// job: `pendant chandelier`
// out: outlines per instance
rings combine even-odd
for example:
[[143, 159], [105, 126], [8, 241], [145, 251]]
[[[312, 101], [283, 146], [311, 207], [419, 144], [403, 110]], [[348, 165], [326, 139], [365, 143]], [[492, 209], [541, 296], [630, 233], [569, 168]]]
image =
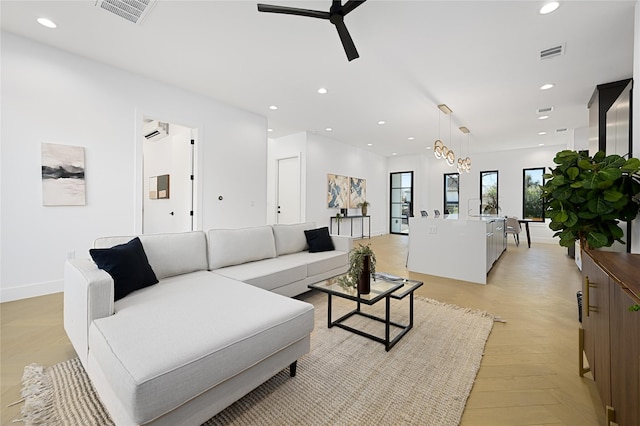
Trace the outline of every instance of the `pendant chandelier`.
[[[457, 164], [457, 168], [459, 173], [465, 172], [470, 174], [471, 166], [471, 160], [469, 156], [469, 138], [470, 130], [466, 127], [463, 126], [458, 129], [462, 132], [467, 135], [467, 157], [463, 159], [459, 157]], [[461, 147], [459, 151], [462, 151]]]
[[[453, 166], [455, 163], [455, 153], [440, 140], [441, 135], [440, 116], [439, 114], [439, 126], [438, 139], [434, 143], [433, 151], [434, 155], [437, 159], [445, 159], [445, 160], [449, 166]], [[443, 114], [449, 115], [450, 119], [450, 132], [449, 143], [451, 143], [451, 115], [453, 112], [448, 106], [444, 104], [439, 104], [438, 108]]]

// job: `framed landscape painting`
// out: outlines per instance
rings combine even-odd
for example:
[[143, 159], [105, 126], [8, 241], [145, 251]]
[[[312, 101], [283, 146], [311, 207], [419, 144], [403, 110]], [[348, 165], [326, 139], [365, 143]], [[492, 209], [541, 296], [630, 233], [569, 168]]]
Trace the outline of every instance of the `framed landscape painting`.
[[328, 174], [328, 208], [348, 208], [349, 192], [349, 177], [332, 174]]
[[353, 209], [358, 208], [358, 205], [366, 200], [366, 180], [358, 178], [350, 177], [350, 194], [349, 207]]
[[77, 206], [86, 204], [85, 185], [85, 153], [83, 147], [46, 143], [41, 143], [42, 171], [42, 194], [44, 206]]

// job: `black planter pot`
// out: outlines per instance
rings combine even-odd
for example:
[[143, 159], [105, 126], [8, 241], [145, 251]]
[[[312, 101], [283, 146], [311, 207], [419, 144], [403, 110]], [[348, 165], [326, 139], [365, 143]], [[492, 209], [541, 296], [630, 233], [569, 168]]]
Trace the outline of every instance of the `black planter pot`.
[[370, 256], [365, 256], [364, 259], [362, 272], [358, 280], [358, 293], [361, 294], [365, 294], [365, 295], [370, 293], [370, 281], [371, 277], [370, 268]]

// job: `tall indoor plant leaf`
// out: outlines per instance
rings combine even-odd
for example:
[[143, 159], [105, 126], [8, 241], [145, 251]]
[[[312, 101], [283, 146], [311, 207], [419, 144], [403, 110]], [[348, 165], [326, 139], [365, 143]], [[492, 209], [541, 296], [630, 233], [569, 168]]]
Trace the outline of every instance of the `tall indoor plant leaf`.
[[560, 246], [572, 246], [577, 239], [592, 248], [609, 247], [616, 241], [624, 243], [621, 239], [624, 234], [618, 225], [619, 221], [631, 221], [637, 216], [640, 206], [638, 198], [640, 191], [640, 160], [636, 158], [626, 159], [616, 154], [607, 156], [601, 151], [590, 157], [586, 152], [580, 151], [563, 150], [557, 153], [554, 159], [556, 166], [549, 174], [545, 174], [546, 181], [542, 190], [542, 197], [545, 201], [547, 217], [551, 219], [549, 226], [560, 239]]

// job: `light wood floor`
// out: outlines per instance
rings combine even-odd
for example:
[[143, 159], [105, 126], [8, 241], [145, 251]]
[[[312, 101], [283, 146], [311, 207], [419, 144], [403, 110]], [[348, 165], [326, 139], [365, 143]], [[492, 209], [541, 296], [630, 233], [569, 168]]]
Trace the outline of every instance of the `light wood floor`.
[[[556, 245], [534, 244], [530, 250], [524, 243], [517, 248], [510, 239], [508, 248], [489, 275], [489, 282], [486, 286], [412, 273], [406, 271], [407, 236], [386, 235], [372, 238], [371, 243], [377, 258], [377, 270], [422, 280], [425, 284], [416, 294], [465, 307], [481, 309], [503, 318], [507, 323], [496, 323], [486, 345], [484, 358], [462, 419], [462, 426], [481, 425], [499, 426], [532, 425], [548, 425], [587, 426], [604, 424], [604, 413], [593, 381], [578, 376], [577, 332], [578, 328], [576, 292], [580, 287], [579, 271], [564, 249]], [[64, 332], [62, 324], [62, 294], [56, 294], [1, 304], [1, 395], [2, 425], [8, 424], [19, 415], [19, 406], [6, 408], [8, 404], [19, 399], [20, 381], [24, 365], [31, 363], [49, 365], [72, 358], [75, 354]], [[465, 259], [459, 259], [460, 267], [464, 269]]]

